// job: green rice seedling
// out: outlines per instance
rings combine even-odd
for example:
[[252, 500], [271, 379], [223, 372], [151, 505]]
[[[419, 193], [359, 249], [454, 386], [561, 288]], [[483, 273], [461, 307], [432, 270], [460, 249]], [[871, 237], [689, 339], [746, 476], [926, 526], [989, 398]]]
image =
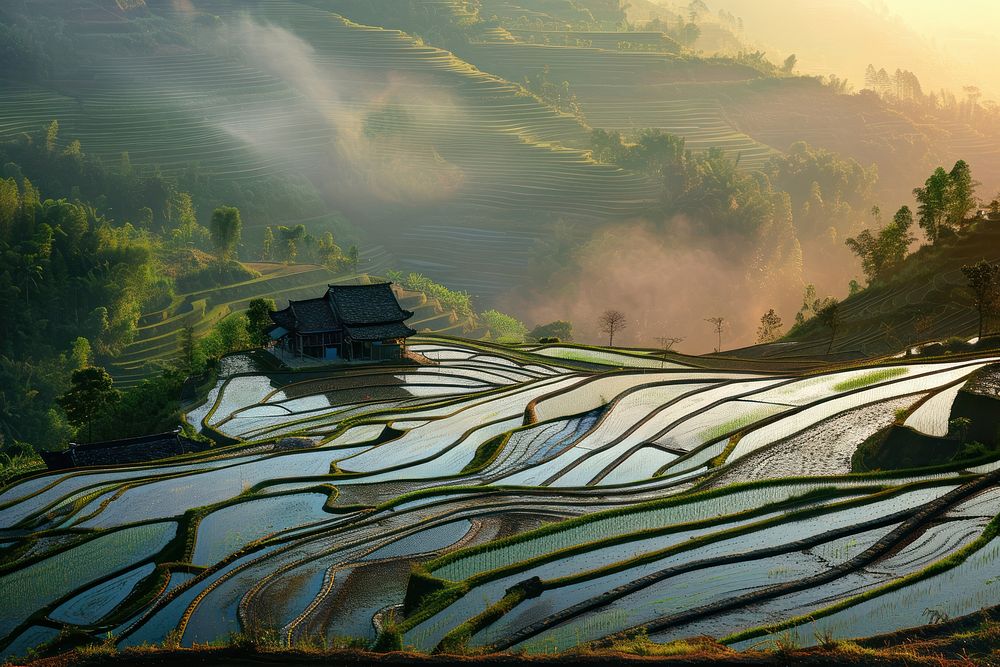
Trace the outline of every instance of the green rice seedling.
[[844, 392], [851, 391], [896, 378], [905, 375], [909, 373], [909, 369], [905, 367], [893, 367], [875, 370], [871, 372], [833, 385], [832, 389], [837, 392]]

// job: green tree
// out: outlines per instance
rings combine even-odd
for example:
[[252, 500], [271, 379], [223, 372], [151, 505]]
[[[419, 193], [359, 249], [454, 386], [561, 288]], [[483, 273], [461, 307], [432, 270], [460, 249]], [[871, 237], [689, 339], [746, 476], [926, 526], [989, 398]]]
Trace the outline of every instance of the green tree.
[[43, 277], [43, 268], [36, 255], [25, 253], [15, 256], [14, 272], [18, 277], [18, 282], [21, 287], [25, 300], [25, 305], [30, 307], [30, 296], [32, 291], [38, 291], [40, 283]]
[[217, 329], [224, 354], [235, 352], [247, 349], [252, 346], [248, 328], [248, 321], [245, 315], [240, 314], [224, 318], [217, 326]]
[[294, 239], [289, 239], [286, 241], [285, 254], [285, 261], [289, 264], [294, 264], [298, 255], [298, 251], [296, 243]]
[[[912, 213], [908, 206], [903, 206], [897, 212], [891, 222], [876, 232], [866, 229], [855, 237], [847, 239], [845, 243], [862, 261], [862, 269], [870, 283], [882, 275], [888, 270], [899, 265], [907, 255], [910, 246], [915, 239], [911, 231], [914, 221]], [[877, 207], [872, 210], [877, 223], [880, 219]]]
[[89, 340], [83, 337], [77, 337], [73, 342], [71, 348], [71, 363], [74, 370], [78, 370], [92, 365], [93, 361], [93, 355], [91, 346]]
[[70, 159], [76, 165], [77, 169], [82, 169], [84, 156], [81, 143], [78, 139], [73, 139], [67, 146], [62, 153], [62, 156]]
[[975, 264], [963, 266], [961, 270], [966, 278], [968, 286], [974, 297], [974, 301], [978, 316], [978, 334], [981, 339], [984, 332], [984, 323], [987, 315], [994, 313], [997, 309], [1000, 286], [998, 282], [1000, 275], [1000, 264], [991, 263], [985, 260], [981, 260]]
[[895, 214], [892, 222], [883, 229], [879, 239], [879, 244], [885, 256], [886, 263], [890, 266], [898, 265], [906, 257], [910, 246], [915, 240], [912, 230], [914, 222], [914, 217], [910, 208], [904, 205]]
[[978, 184], [973, 180], [969, 166], [964, 160], [958, 160], [949, 174], [950, 187], [946, 213], [946, 223], [953, 228], [959, 228], [968, 216], [977, 206], [977, 201], [975, 195], [975, 189]]
[[271, 260], [273, 251], [275, 238], [271, 227], [269, 226], [265, 228], [262, 246], [261, 259], [265, 261]]
[[774, 309], [770, 309], [761, 317], [760, 324], [757, 330], [757, 343], [762, 344], [771, 343], [776, 341], [781, 338], [783, 326], [781, 318], [775, 313]]
[[912, 192], [918, 203], [918, 216], [919, 226], [923, 229], [928, 240], [933, 244], [937, 241], [948, 212], [950, 176], [943, 168], [938, 167], [925, 183], [923, 188], [917, 188]]
[[532, 340], [539, 341], [544, 338], [547, 339], [557, 339], [562, 342], [573, 342], [573, 324], [567, 321], [554, 321], [547, 324], [536, 325], [532, 331], [528, 334], [528, 338]]
[[207, 359], [217, 359], [228, 354], [248, 349], [253, 347], [248, 328], [248, 319], [245, 313], [239, 313], [228, 316], [216, 324], [210, 333], [199, 341], [199, 351]]
[[185, 376], [194, 374], [201, 364], [199, 362], [199, 352], [194, 327], [190, 324], [185, 324], [178, 333], [179, 345], [179, 355], [178, 366]]
[[336, 242], [332, 233], [328, 231], [320, 239], [316, 253], [317, 257], [321, 264], [333, 270], [340, 270], [343, 260], [342, 250]]
[[355, 273], [358, 271], [359, 261], [359, 251], [357, 245], [353, 244], [349, 247], [347, 257], [348, 257], [348, 261], [351, 267], [351, 271]]
[[796, 54], [791, 54], [785, 59], [781, 68], [781, 71], [786, 74], [792, 74], [797, 64], [797, 58]]
[[168, 201], [168, 221], [174, 226], [170, 231], [171, 241], [175, 247], [193, 247], [203, 249], [208, 249], [212, 236], [208, 229], [198, 223], [196, 210], [191, 195], [185, 192], [178, 192], [171, 195]]
[[229, 259], [233, 256], [240, 241], [242, 232], [242, 222], [239, 210], [234, 207], [223, 206], [218, 208], [213, 212], [210, 224], [210, 232], [214, 248], [219, 259], [224, 261]]
[[148, 231], [152, 231], [154, 219], [154, 214], [151, 208], [147, 207], [141, 207], [139, 213], [137, 223], [140, 228]]
[[89, 366], [76, 371], [72, 375], [70, 389], [57, 399], [57, 403], [65, 412], [70, 423], [79, 429], [86, 426], [88, 430], [88, 441], [92, 438], [94, 422], [107, 410], [114, 406], [120, 399], [120, 393], [113, 386], [113, 380], [104, 368]]
[[247, 313], [247, 327], [250, 341], [253, 345], [260, 346], [266, 345], [269, 340], [269, 336], [266, 330], [271, 327], [273, 323], [269, 314], [277, 309], [274, 300], [269, 298], [254, 298], [249, 303]]
[[488, 327], [493, 338], [499, 342], [504, 342], [519, 343], [524, 341], [527, 330], [524, 324], [513, 317], [493, 309], [480, 313], [480, 318], [483, 322]]
[[51, 154], [55, 150], [58, 139], [59, 131], [59, 124], [57, 120], [53, 120], [48, 126], [46, 131], [45, 142], [47, 152]]
[[801, 325], [809, 318], [816, 314], [814, 304], [817, 303], [817, 294], [815, 285], [809, 283], [804, 290], [802, 304], [795, 317], [796, 325]]

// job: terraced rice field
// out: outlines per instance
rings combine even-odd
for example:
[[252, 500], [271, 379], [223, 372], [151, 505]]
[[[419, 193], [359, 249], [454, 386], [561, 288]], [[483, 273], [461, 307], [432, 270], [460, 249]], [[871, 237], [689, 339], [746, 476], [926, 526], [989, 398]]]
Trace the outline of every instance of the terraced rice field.
[[[220, 640], [240, 630], [272, 628], [288, 641], [351, 635], [372, 642], [379, 632], [372, 619], [392, 609], [406, 645], [425, 650], [462, 647], [549, 653], [640, 626], [661, 641], [708, 633], [741, 649], [777, 637], [788, 628], [808, 640], [813, 620], [838, 638], [920, 625], [919, 609], [934, 608], [956, 616], [986, 605], [994, 585], [1000, 474], [990, 460], [894, 474], [850, 474], [846, 462], [857, 445], [920, 399], [933, 415], [917, 421], [936, 426], [952, 388], [997, 358], [845, 369], [800, 376], [753, 364], [740, 371], [674, 362], [649, 369], [641, 352], [562, 347], [588, 353], [585, 360], [563, 358], [558, 347], [516, 348], [427, 336], [411, 342], [430, 365], [354, 367], [336, 372], [259, 374], [235, 357], [205, 403], [190, 410], [186, 418], [209, 435], [221, 433], [240, 443], [167, 462], [36, 475], [0, 491], [0, 598], [16, 601], [0, 606], [0, 654], [17, 655], [69, 628], [130, 646], [177, 636], [183, 645]], [[408, 587], [434, 596], [407, 598]]]

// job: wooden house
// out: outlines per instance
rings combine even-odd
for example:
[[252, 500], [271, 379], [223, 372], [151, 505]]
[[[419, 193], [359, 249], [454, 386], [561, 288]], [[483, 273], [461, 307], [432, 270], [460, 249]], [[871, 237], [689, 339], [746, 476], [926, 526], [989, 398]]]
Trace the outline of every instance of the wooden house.
[[362, 361], [378, 361], [402, 358], [406, 338], [416, 333], [404, 323], [413, 313], [402, 308], [397, 300], [390, 283], [363, 285], [330, 285], [325, 296], [307, 300], [291, 301], [286, 309], [270, 314], [274, 324], [270, 331], [271, 337], [284, 352], [296, 356], [329, 360]]

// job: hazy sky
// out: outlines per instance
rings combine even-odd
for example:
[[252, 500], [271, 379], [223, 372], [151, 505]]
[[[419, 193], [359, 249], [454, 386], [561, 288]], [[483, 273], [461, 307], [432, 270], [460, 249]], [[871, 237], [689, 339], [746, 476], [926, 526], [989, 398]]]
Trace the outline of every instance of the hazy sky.
[[955, 0], [945, 3], [938, 0], [881, 0], [890, 10], [904, 17], [916, 27], [932, 31], [939, 29], [947, 25], [962, 28], [972, 32], [987, 35], [1000, 19], [1000, 4], [995, 0]]
[[[947, 88], [960, 94], [963, 85], [980, 85], [988, 98], [1000, 99], [1000, 48], [996, 30], [1000, 23], [1000, 0], [793, 0], [706, 0], [711, 10], [726, 9], [743, 18], [746, 26], [746, 36], [779, 59], [790, 53], [799, 55], [799, 71], [808, 74], [836, 74], [847, 78], [857, 89], [863, 84], [864, 70], [869, 62], [892, 72], [897, 68], [913, 70], [927, 89]], [[679, 0], [660, 0], [675, 5]]]
[[967, 71], [970, 77], [986, 88], [995, 96], [1000, 95], [1000, 72], [996, 66], [1000, 53], [996, 30], [1000, 23], [1000, 0], [953, 0], [947, 3], [936, 0], [880, 0], [882, 4], [943, 51], [952, 70]]

